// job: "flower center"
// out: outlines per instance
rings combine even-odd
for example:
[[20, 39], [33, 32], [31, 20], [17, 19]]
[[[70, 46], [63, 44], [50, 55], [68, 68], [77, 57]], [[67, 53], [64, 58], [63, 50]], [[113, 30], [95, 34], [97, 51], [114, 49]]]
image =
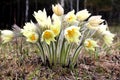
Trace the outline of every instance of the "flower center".
[[44, 38], [47, 39], [51, 38], [51, 33], [47, 31], [44, 33]]
[[86, 47], [90, 48], [92, 45], [90, 41], [88, 41], [88, 43]]
[[74, 35], [74, 30], [72, 29], [73, 30], [68, 30], [68, 35], [69, 37], [73, 37]]
[[33, 35], [29, 38], [33, 41], [37, 38], [35, 38], [35, 34], [31, 34]]

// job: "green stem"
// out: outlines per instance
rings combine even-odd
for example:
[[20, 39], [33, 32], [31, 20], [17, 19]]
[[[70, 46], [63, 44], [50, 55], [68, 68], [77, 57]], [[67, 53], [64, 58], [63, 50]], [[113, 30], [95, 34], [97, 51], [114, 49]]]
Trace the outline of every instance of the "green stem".
[[67, 60], [69, 59], [68, 56], [70, 49], [71, 45], [69, 44], [68, 43], [67, 48], [63, 57], [65, 58], [63, 58], [64, 60], [64, 65], [67, 65]]
[[48, 46], [50, 57], [49, 55], [50, 59], [49, 60], [50, 66], [52, 66], [53, 57], [51, 52], [50, 45], [46, 45]]
[[51, 47], [52, 45], [52, 52], [53, 56], [52, 54], [53, 58], [53, 64], [56, 64], [55, 58], [56, 56], [55, 57], [55, 53], [54, 49], [55, 51], [54, 47], [54, 43], [52, 41]]
[[58, 42], [59, 41], [55, 42], [55, 57], [54, 61], [55, 59], [55, 65], [57, 62], [57, 57], [58, 59], [57, 54], [57, 48]]
[[58, 61], [57, 58], [59, 58], [58, 51], [57, 53], [58, 48], [58, 44], [60, 36], [60, 33], [59, 35], [56, 39], [55, 46], [55, 62], [56, 60], [55, 65]]
[[62, 45], [60, 53], [60, 63], [63, 64], [63, 55], [65, 50], [64, 46], [65, 48], [64, 42], [65, 44], [65, 39], [63, 39]]
[[41, 50], [42, 56], [41, 57], [43, 62], [46, 64], [46, 57], [44, 51], [44, 50], [41, 43], [39, 43], [41, 42], [37, 43], [37, 47], [38, 45], [40, 52]]
[[71, 62], [70, 67], [74, 67], [76, 63], [76, 59], [77, 60], [79, 56], [78, 56], [82, 48], [82, 46], [80, 44], [75, 51], [74, 54], [74, 55]]

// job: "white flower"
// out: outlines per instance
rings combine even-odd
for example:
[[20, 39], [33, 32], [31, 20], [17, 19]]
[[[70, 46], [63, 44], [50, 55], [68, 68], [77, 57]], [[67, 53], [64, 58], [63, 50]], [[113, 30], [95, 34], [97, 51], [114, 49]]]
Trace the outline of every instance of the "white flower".
[[88, 12], [87, 9], [83, 9], [85, 10], [82, 10], [76, 13], [77, 18], [79, 21], [83, 21], [87, 19], [87, 18], [92, 14]]
[[73, 23], [76, 22], [76, 15], [74, 13], [76, 12], [73, 10], [69, 12], [65, 15], [65, 21], [69, 23]]
[[103, 34], [103, 39], [108, 46], [110, 46], [112, 44], [113, 40], [113, 38], [116, 36], [109, 31], [105, 31], [101, 34]]
[[53, 24], [61, 25], [61, 21], [60, 17], [55, 14], [52, 15]]
[[33, 43], [37, 42], [39, 37], [39, 35], [35, 32], [29, 32], [25, 35], [23, 36], [26, 36], [27, 40], [26, 41]]
[[54, 13], [58, 16], [60, 16], [64, 14], [64, 10], [60, 4], [56, 4], [58, 5], [53, 6], [55, 5], [52, 5], [52, 9]]
[[65, 37], [69, 43], [72, 42], [78, 43], [79, 42], [79, 38], [81, 35], [80, 30], [79, 32], [80, 28], [81, 27], [73, 26], [66, 28], [65, 31], [65, 35], [64, 33]]
[[98, 29], [98, 27], [100, 24], [101, 23], [105, 20], [101, 19], [102, 16], [93, 16], [88, 19], [87, 27], [91, 29]]
[[21, 33], [25, 36], [29, 35], [29, 33], [33, 32], [37, 32], [37, 28], [35, 24], [32, 22], [31, 23], [29, 22], [28, 23], [27, 22], [23, 28], [22, 30], [21, 28]]
[[51, 20], [49, 16], [48, 18], [47, 16], [45, 8], [43, 11], [39, 10], [38, 12], [34, 12], [34, 16], [38, 23], [41, 27], [47, 27], [51, 24]]
[[61, 27], [61, 26], [57, 24], [54, 24], [50, 26], [50, 31], [51, 29], [54, 33], [55, 37], [59, 35]]
[[84, 43], [85, 48], [88, 50], [95, 51], [95, 47], [98, 47], [97, 42], [91, 39], [86, 39]]
[[103, 24], [102, 24], [98, 26], [98, 30], [97, 31], [101, 34], [107, 30], [108, 26]]
[[23, 31], [29, 31], [33, 32], [31, 31], [36, 32], [37, 28], [35, 24], [31, 21], [32, 22], [28, 22], [24, 24], [26, 25], [22, 27], [24, 28], [20, 31], [23, 33], [25, 32]]
[[1, 32], [1, 36], [3, 43], [6, 43], [12, 40], [14, 36], [14, 33], [10, 30], [2, 30]]
[[40, 40], [45, 41], [49, 46], [50, 44], [51, 41], [55, 41], [54, 36], [55, 38], [54, 32], [51, 30], [45, 30], [42, 34], [42, 39]]
[[61, 22], [60, 17], [55, 14], [53, 14], [52, 17], [53, 22], [50, 27], [50, 31], [51, 29], [54, 33], [55, 37], [58, 35], [59, 35], [61, 27]]

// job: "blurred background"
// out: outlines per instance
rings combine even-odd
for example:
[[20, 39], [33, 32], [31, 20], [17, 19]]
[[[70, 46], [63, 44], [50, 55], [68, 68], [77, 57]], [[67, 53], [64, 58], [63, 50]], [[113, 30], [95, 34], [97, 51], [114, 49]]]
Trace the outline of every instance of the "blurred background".
[[34, 23], [35, 22], [35, 18], [33, 16], [34, 11], [43, 10], [43, 8], [45, 8], [48, 14], [48, 15], [52, 15], [53, 11], [52, 13], [52, 6], [50, 5], [54, 4], [59, 3], [64, 7], [65, 13], [74, 9], [76, 12], [80, 10], [85, 9], [85, 8], [89, 10], [88, 11], [94, 15], [101, 15], [104, 17], [101, 17], [107, 20], [109, 25], [112, 26], [120, 25], [120, 0], [1, 0], [0, 3], [0, 29], [11, 29], [11, 28], [13, 24], [17, 24], [18, 26], [23, 27], [23, 24], [24, 26], [25, 22], [29, 22], [31, 19]]

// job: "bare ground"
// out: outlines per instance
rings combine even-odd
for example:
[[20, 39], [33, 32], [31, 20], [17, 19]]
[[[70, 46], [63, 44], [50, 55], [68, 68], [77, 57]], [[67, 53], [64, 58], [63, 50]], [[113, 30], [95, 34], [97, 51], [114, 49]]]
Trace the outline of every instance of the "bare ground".
[[[40, 59], [39, 57], [34, 55], [27, 56], [23, 56], [19, 55], [16, 59], [13, 55], [11, 57], [11, 53], [5, 57], [1, 57], [0, 60], [0, 80], [120, 80], [120, 53], [119, 49], [114, 51], [113, 50], [113, 54], [109, 54], [104, 56], [101, 56], [97, 58], [96, 59], [88, 56], [80, 56], [78, 63], [78, 65], [74, 68], [76, 69], [71, 70], [70, 68], [64, 67], [65, 68], [56, 65], [51, 68], [42, 64]], [[24, 58], [19, 58], [19, 57], [23, 57]]]

